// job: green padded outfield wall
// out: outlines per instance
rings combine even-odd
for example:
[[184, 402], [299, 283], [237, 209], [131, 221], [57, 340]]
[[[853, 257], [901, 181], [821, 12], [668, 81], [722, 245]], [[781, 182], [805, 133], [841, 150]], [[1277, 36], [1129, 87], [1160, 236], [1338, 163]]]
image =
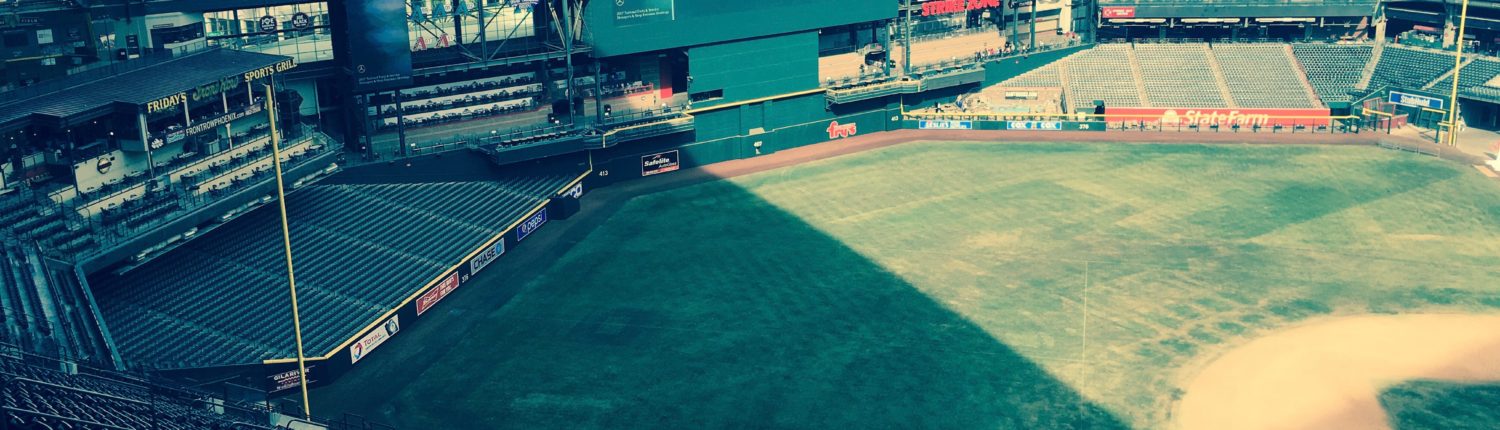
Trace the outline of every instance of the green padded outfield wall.
[[594, 49], [596, 57], [607, 57], [722, 42], [760, 36], [814, 30], [827, 27], [896, 18], [898, 2], [891, 0], [737, 0], [591, 0], [585, 7], [584, 15], [585, 23], [584, 39]]
[[[812, 94], [714, 109], [695, 114], [695, 132], [625, 143], [608, 149], [592, 151], [596, 175], [592, 182], [599, 185], [641, 177], [641, 157], [656, 153], [678, 151], [682, 168], [690, 168], [726, 161], [757, 156], [754, 143], [761, 142], [761, 154], [768, 154], [787, 149], [823, 142], [836, 141], [849, 137], [897, 129], [901, 126], [898, 117], [901, 108], [895, 99], [861, 102], [854, 106], [826, 109], [823, 94]], [[830, 133], [835, 123], [850, 134]]]
[[704, 107], [802, 91], [818, 88], [818, 38], [816, 32], [804, 32], [722, 43], [688, 49], [689, 75], [693, 78], [687, 92], [694, 94], [717, 90], [723, 90], [723, 99], [695, 103], [694, 107]]

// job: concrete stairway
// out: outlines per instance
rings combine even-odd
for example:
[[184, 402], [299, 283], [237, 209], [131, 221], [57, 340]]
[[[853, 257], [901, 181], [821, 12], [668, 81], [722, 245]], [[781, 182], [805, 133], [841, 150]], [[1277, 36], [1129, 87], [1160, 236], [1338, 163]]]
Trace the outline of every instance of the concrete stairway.
[[1297, 71], [1297, 77], [1304, 90], [1306, 95], [1313, 106], [1325, 106], [1318, 96], [1309, 79], [1305, 68], [1297, 58], [1291, 45], [1287, 44], [1284, 49], [1287, 59]]
[[1131, 67], [1133, 83], [1136, 89], [1137, 94], [1141, 102], [1142, 107], [1153, 107], [1145, 91], [1144, 80], [1144, 74], [1138, 58], [1133, 47], [1130, 48], [1126, 50]]
[[1217, 87], [1221, 97], [1228, 108], [1239, 108], [1229, 88], [1228, 83], [1221, 66], [1216, 57], [1207, 45], [1203, 45], [1201, 49], [1212, 71], [1215, 81]]

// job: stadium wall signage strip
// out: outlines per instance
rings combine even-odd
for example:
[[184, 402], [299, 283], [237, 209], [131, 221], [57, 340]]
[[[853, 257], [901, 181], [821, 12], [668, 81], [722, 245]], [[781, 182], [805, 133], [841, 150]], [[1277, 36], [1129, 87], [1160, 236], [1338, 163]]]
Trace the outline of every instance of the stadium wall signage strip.
[[1218, 108], [1111, 108], [1106, 111], [1108, 122], [1142, 122], [1159, 124], [1163, 127], [1216, 126], [1228, 127], [1236, 125], [1249, 128], [1254, 126], [1267, 127], [1278, 125], [1326, 126], [1331, 125], [1330, 113], [1329, 109], [1266, 109], [1250, 108], [1240, 109]]
[[416, 314], [421, 316], [469, 280], [473, 276], [503, 255], [506, 251], [506, 239], [502, 237], [492, 245], [484, 249], [469, 260], [460, 266], [436, 285], [417, 298], [416, 302]]
[[919, 129], [937, 129], [960, 130], [968, 130], [973, 129], [973, 123], [970, 121], [956, 121], [934, 120], [920, 120], [918, 124]]

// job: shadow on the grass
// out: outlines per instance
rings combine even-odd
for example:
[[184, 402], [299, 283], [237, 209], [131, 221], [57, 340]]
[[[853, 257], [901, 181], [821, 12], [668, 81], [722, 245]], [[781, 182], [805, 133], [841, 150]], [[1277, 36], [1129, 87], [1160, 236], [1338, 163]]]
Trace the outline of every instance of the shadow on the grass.
[[[320, 398], [357, 405], [409, 428], [478, 429], [509, 428], [786, 428], [1111, 429], [1126, 425], [975, 325], [876, 264], [794, 216], [729, 183], [715, 182], [638, 198], [618, 212], [528, 287], [515, 303], [480, 320], [449, 347], [438, 347], [423, 339], [395, 339], [386, 349], [428, 348], [422, 352], [371, 355], [371, 362], [404, 355], [422, 356], [421, 360], [376, 369], [407, 369], [358, 372], [317, 393]], [[464, 292], [474, 294], [494, 285], [479, 284]], [[448, 314], [423, 323], [441, 327]]]

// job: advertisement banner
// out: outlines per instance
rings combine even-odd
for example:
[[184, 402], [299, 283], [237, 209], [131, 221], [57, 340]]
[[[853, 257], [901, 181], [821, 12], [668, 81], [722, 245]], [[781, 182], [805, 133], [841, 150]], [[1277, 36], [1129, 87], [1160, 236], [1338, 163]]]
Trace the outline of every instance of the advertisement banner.
[[584, 186], [582, 181], [580, 181], [573, 186], [559, 195], [569, 197], [575, 199], [580, 199], [584, 193]]
[[546, 208], [542, 208], [541, 210], [517, 226], [516, 231], [517, 243], [523, 240], [548, 221]]
[[370, 92], [410, 85], [412, 80], [412, 62], [406, 12], [406, 0], [367, 0], [347, 3], [347, 19], [350, 44], [349, 61], [356, 92]]
[[1160, 108], [1109, 108], [1106, 113], [1108, 122], [1142, 122], [1158, 124], [1165, 128], [1199, 126], [1205, 127], [1215, 125], [1226, 127], [1238, 125], [1244, 128], [1300, 125], [1305, 126], [1326, 126], [1331, 125], [1330, 113], [1329, 109], [1262, 109], [1198, 108], [1182, 109]]
[[1101, 10], [1102, 17], [1105, 19], [1119, 18], [1126, 19], [1135, 17], [1136, 13], [1135, 7], [1131, 6], [1127, 7], [1102, 7]]
[[260, 113], [265, 107], [260, 103], [252, 103], [240, 111], [228, 113], [215, 118], [194, 123], [192, 126], [167, 132], [164, 136], [159, 134], [153, 137], [168, 143], [175, 143], [189, 137], [209, 131], [245, 117]]
[[1391, 91], [1389, 95], [1389, 101], [1395, 104], [1413, 107], [1433, 109], [1436, 110], [1443, 110], [1445, 106], [1445, 100], [1438, 98], [1394, 91]]
[[1007, 130], [1031, 130], [1058, 131], [1063, 129], [1063, 123], [1059, 121], [1011, 121], [1006, 123]]
[[954, 121], [932, 120], [921, 120], [919, 123], [919, 129], [938, 129], [961, 130], [969, 130], [973, 128], [972, 121]]
[[460, 284], [459, 279], [459, 275], [456, 271], [429, 290], [417, 299], [416, 310], [419, 316], [423, 314], [444, 298], [449, 294], [457, 289]]
[[504, 254], [506, 250], [505, 245], [505, 238], [501, 237], [494, 245], [474, 256], [468, 263], [469, 274], [476, 274], [484, 268]]
[[360, 339], [350, 347], [351, 364], [356, 363], [397, 333], [400, 331], [399, 315], [394, 315], [388, 320], [376, 327]]
[[670, 151], [647, 155], [641, 157], [642, 173], [643, 177], [675, 171], [680, 168], [680, 159], [678, 150], [672, 150]]
[[[297, 388], [302, 384], [299, 370], [294, 369], [266, 376], [269, 381], [270, 394], [273, 394]], [[305, 367], [307, 371], [308, 378], [307, 383], [310, 386], [316, 382], [313, 371], [316, 367], [316, 364], [307, 364]]]
[[620, 27], [668, 22], [676, 20], [676, 0], [613, 0], [615, 7], [615, 15], [614, 20], [615, 26]]
[[841, 124], [836, 120], [831, 122], [827, 129], [829, 139], [832, 140], [843, 138], [851, 137], [857, 134], [857, 123]]
[[922, 16], [929, 16], [958, 13], [984, 9], [1001, 7], [1001, 0], [934, 0], [922, 4]]

